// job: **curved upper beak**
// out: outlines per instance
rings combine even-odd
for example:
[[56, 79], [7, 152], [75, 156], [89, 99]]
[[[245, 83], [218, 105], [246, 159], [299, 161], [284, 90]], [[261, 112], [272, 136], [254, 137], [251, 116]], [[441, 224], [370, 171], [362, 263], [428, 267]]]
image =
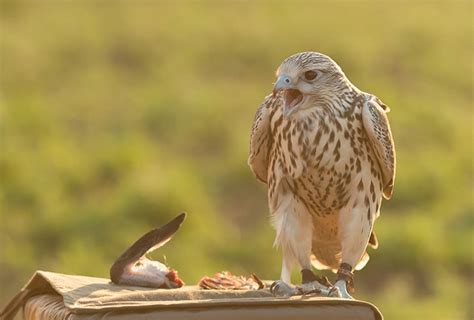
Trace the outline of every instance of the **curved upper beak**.
[[292, 80], [289, 76], [282, 74], [277, 79], [277, 80], [274, 85], [273, 90], [273, 96], [274, 96], [280, 91], [285, 89], [289, 89], [293, 88], [293, 85]]

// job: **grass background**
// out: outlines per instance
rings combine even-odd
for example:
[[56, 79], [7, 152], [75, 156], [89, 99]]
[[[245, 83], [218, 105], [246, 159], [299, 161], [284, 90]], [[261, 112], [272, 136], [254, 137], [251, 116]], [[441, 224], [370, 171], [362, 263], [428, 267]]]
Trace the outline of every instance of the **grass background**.
[[105, 277], [114, 258], [141, 234], [164, 223], [182, 211], [188, 211], [188, 219], [173, 240], [153, 256], [161, 260], [163, 253], [189, 285], [224, 268], [242, 275], [255, 272], [263, 278], [273, 279], [279, 277], [280, 253], [272, 247], [274, 233], [269, 224], [265, 188], [255, 180], [246, 164], [250, 129], [256, 108], [271, 89], [275, 69], [286, 56], [300, 51], [317, 50], [334, 58], [357, 87], [375, 94], [391, 107], [390, 118], [397, 148], [398, 168], [394, 197], [383, 205], [381, 217], [375, 226], [381, 244], [364, 270], [356, 274], [357, 297], [377, 304], [387, 319], [468, 319], [473, 317], [473, 260], [472, 141], [473, 10], [471, 1], [315, 1], [233, 2], [74, 1], [58, 0], [34, 1], [2, 0], [0, 10], [0, 115], [1, 137], [0, 166], [0, 307], [6, 303], [36, 269]]

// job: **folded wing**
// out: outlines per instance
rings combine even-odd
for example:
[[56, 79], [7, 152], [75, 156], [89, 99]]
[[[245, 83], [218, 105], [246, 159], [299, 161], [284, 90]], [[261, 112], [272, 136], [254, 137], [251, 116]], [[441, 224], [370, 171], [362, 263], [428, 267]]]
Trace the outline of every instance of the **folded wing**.
[[364, 128], [376, 157], [382, 172], [384, 197], [390, 200], [393, 190], [396, 166], [395, 149], [389, 122], [386, 113], [389, 112], [389, 108], [385, 105], [376, 97], [371, 97], [364, 105], [362, 113]]
[[272, 143], [272, 139], [270, 129], [271, 107], [274, 102], [274, 99], [271, 95], [266, 97], [264, 101], [260, 106], [257, 111], [254, 119], [251, 136], [248, 163], [258, 180], [264, 183], [267, 183], [268, 162], [268, 154]]

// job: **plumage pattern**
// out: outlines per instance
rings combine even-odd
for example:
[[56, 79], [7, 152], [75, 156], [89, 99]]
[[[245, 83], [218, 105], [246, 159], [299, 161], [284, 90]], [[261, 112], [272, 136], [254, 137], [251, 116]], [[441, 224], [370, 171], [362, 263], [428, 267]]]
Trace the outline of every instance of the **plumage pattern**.
[[375, 241], [375, 235], [371, 236], [375, 219], [378, 217], [383, 193], [388, 199], [392, 193], [395, 170], [395, 152], [391, 133], [386, 113], [389, 109], [373, 95], [362, 92], [349, 82], [339, 66], [327, 56], [313, 52], [306, 52], [286, 58], [277, 71], [278, 78], [272, 95], [267, 96], [257, 111], [253, 125], [250, 145], [249, 164], [258, 179], [268, 185], [268, 198], [272, 221], [277, 233], [275, 243], [281, 246], [283, 253], [282, 280], [289, 282], [291, 268], [296, 264], [305, 269], [311, 269], [311, 260], [316, 267], [336, 270], [344, 262], [360, 270], [368, 260], [366, 249], [370, 237]]

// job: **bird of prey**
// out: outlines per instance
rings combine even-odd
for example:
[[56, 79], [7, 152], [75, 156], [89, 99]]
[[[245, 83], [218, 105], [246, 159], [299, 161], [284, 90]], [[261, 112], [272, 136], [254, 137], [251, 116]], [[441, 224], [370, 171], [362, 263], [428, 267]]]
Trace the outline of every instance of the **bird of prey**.
[[152, 230], [144, 235], [133, 244], [115, 261], [110, 270], [110, 278], [115, 284], [161, 288], [178, 288], [183, 286], [184, 282], [179, 278], [176, 270], [170, 269], [165, 265], [159, 262], [148, 259], [145, 255], [155, 250], [167, 243], [177, 231], [185, 218], [186, 214], [182, 213], [165, 225], [159, 228]]
[[389, 108], [376, 96], [362, 91], [350, 82], [338, 64], [326, 55], [315, 52], [302, 52], [286, 58], [278, 68], [272, 94], [268, 95], [256, 113], [252, 129], [248, 162], [257, 179], [268, 185], [268, 201], [273, 225], [276, 230], [275, 245], [280, 246], [282, 251], [282, 263], [281, 278], [276, 282], [274, 287], [283, 291], [290, 290], [291, 269], [297, 265], [301, 268], [303, 284], [323, 282], [311, 270], [312, 266], [318, 269], [330, 269], [338, 274], [335, 288], [343, 298], [352, 298], [349, 293], [353, 291], [353, 271], [362, 269], [368, 261], [367, 246], [377, 247], [378, 243], [373, 230], [375, 221], [379, 215], [382, 198], [390, 199], [393, 190], [395, 174], [395, 150], [387, 114]]

